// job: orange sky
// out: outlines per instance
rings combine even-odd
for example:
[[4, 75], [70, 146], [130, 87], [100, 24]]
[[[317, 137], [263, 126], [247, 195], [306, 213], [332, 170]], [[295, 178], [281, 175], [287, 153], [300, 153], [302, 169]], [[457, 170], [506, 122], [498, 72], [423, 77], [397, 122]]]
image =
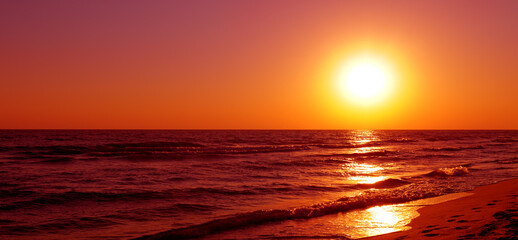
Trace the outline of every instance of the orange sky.
[[[518, 129], [518, 1], [205, 1], [0, 1], [0, 128], [69, 128], [252, 129]], [[340, 65], [350, 57], [365, 52], [374, 54], [389, 61], [397, 76], [397, 84], [394, 94], [382, 104], [372, 107], [353, 106], [337, 93], [333, 79]]]

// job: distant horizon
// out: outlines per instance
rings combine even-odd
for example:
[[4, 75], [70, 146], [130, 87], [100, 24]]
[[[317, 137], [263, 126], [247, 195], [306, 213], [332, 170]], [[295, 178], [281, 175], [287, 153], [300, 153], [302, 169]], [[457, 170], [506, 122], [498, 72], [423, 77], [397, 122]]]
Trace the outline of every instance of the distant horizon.
[[47, 128], [25, 128], [27, 129], [19, 128], [11, 128], [13, 129], [5, 128], [0, 130], [165, 130], [169, 130], [173, 131], [177, 130], [182, 131], [184, 130], [189, 131], [249, 131], [247, 130], [256, 131], [277, 131], [275, 130], [284, 131], [343, 131], [518, 131], [518, 129], [501, 129], [497, 128], [491, 129], [438, 129], [440, 128], [434, 129], [431, 128], [427, 129], [424, 128], [420, 129], [419, 128], [413, 129], [323, 129], [325, 128], [317, 129], [293, 129], [287, 128], [285, 129], [281, 128], [263, 129], [255, 128], [245, 129], [247, 128], [239, 129], [226, 128], [217, 129], [219, 128], [205, 129], [201, 128], [197, 129], [191, 129], [173, 128], [167, 129], [140, 128], [129, 129], [117, 128]]

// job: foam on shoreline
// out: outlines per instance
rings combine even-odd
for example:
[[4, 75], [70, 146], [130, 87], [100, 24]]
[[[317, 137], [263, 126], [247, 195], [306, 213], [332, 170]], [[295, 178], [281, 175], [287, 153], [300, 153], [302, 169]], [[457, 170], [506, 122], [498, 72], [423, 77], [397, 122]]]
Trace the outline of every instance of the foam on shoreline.
[[453, 239], [511, 239], [518, 235], [518, 179], [512, 179], [489, 185], [479, 187], [472, 191], [472, 195], [433, 205], [427, 206], [418, 210], [420, 216], [415, 219], [409, 224], [410, 230], [365, 238], [371, 240], [406, 239], [423, 239], [428, 238]]

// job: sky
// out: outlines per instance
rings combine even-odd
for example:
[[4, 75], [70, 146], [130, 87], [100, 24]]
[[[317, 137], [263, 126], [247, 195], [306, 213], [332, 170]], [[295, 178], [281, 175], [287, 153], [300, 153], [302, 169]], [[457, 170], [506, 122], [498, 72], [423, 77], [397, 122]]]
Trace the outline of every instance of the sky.
[[[0, 129], [310, 129], [518, 129], [518, 1], [371, 1], [238, 0], [132, 1], [34, 1], [0, 1]], [[337, 88], [337, 74], [345, 63], [363, 54], [383, 59], [394, 74], [394, 87], [389, 96], [374, 105], [352, 104]]]

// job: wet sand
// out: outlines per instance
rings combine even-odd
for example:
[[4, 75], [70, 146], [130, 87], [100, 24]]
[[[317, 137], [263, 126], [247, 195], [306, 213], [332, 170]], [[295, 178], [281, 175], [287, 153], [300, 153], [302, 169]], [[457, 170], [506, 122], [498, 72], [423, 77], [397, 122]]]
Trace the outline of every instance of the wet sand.
[[501, 240], [508, 239], [518, 239], [518, 179], [513, 179], [500, 182], [495, 184], [479, 187], [472, 191], [473, 195], [433, 205], [427, 206], [418, 210], [420, 216], [415, 219], [409, 224], [410, 230], [386, 234], [372, 237], [364, 238], [369, 240], [408, 239], [497, 239]]

